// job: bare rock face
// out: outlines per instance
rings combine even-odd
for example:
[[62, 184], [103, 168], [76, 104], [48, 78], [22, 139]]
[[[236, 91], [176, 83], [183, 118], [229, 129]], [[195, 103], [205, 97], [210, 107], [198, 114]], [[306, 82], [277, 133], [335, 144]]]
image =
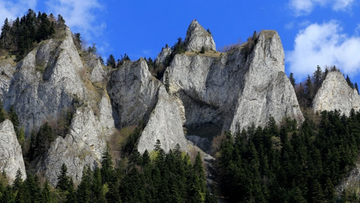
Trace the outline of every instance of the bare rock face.
[[278, 123], [285, 117], [290, 117], [301, 123], [303, 119], [293, 87], [284, 72], [284, 54], [280, 38], [275, 31], [264, 31], [260, 33], [255, 46], [250, 53], [246, 53], [243, 46], [226, 53], [219, 54], [218, 57], [209, 55], [194, 55], [186, 54], [176, 55], [171, 65], [167, 70], [170, 94], [176, 97], [183, 120], [184, 125], [187, 127], [197, 126], [210, 123], [216, 124], [224, 131], [236, 132], [253, 124], [256, 126], [264, 126], [271, 115]]
[[26, 174], [24, 160], [22, 154], [22, 150], [15, 133], [13, 123], [9, 120], [4, 120], [0, 125], [0, 171], [5, 172], [9, 182], [11, 185], [15, 179], [17, 171], [20, 169], [22, 175], [22, 179], [25, 180], [26, 178]]
[[163, 48], [161, 52], [158, 55], [156, 59], [156, 63], [158, 64], [160, 63], [164, 63], [167, 57], [171, 55], [172, 51], [171, 48], [167, 47]]
[[165, 151], [175, 148], [177, 143], [185, 151], [187, 151], [187, 142], [183, 132], [182, 124], [179, 111], [176, 104], [166, 91], [164, 86], [160, 81], [153, 77], [149, 71], [145, 60], [141, 59], [135, 62], [127, 62], [112, 74], [109, 82], [108, 89], [109, 95], [111, 99], [114, 112], [118, 127], [123, 127], [133, 125], [137, 125], [141, 120], [146, 124], [139, 141], [137, 146], [140, 153], [144, 152], [145, 150], [152, 151], [157, 140], [160, 140], [162, 147]]
[[204, 46], [205, 50], [216, 50], [215, 42], [214, 41], [212, 35], [205, 30], [197, 21], [198, 20], [193, 20], [188, 28], [185, 41], [186, 51], [200, 51]]
[[160, 86], [158, 94], [158, 100], [156, 105], [150, 115], [149, 121], [143, 131], [138, 144], [138, 151], [142, 154], [145, 150], [152, 151], [158, 139], [161, 143], [161, 147], [166, 153], [170, 150], [175, 148], [178, 143], [182, 151], [188, 151], [187, 142], [184, 135], [181, 118], [176, 104], [170, 97], [166, 91], [164, 86]]
[[86, 89], [81, 78], [81, 73], [84, 69], [80, 58], [71, 36], [71, 31], [67, 28], [65, 40], [60, 41], [51, 39], [43, 42], [36, 48], [29, 53], [16, 67], [17, 71], [10, 80], [10, 84], [7, 92], [3, 94], [4, 109], [9, 109], [12, 104], [19, 117], [20, 122], [24, 129], [27, 136], [32, 129], [36, 130], [46, 121], [56, 121], [60, 114], [72, 106], [75, 100], [85, 100]]
[[142, 120], [149, 115], [155, 105], [157, 92], [160, 85], [160, 81], [153, 77], [149, 71], [146, 61], [142, 58], [135, 62], [126, 61], [122, 67], [113, 72], [108, 86], [108, 92], [112, 102], [112, 106], [114, 107], [114, 117], [118, 128], [132, 125], [137, 125]]
[[39, 171], [45, 173], [45, 176], [53, 186], [57, 184], [57, 176], [59, 173], [63, 163], [68, 167], [68, 174], [73, 180], [75, 184], [80, 184], [84, 166], [94, 169], [97, 167], [101, 166], [102, 153], [106, 151], [106, 143], [108, 136], [114, 131], [114, 121], [111, 115], [111, 106], [109, 98], [104, 94], [99, 104], [99, 116], [96, 116], [92, 108], [85, 106], [78, 108], [71, 123], [70, 131], [65, 138], [58, 137], [51, 146], [43, 160], [40, 162], [38, 167]]
[[351, 109], [358, 111], [360, 110], [360, 96], [356, 90], [349, 87], [341, 72], [336, 71], [328, 72], [328, 73], [321, 87], [316, 94], [313, 103], [313, 109], [315, 112], [322, 111], [327, 111], [340, 110], [342, 114], [349, 116]]

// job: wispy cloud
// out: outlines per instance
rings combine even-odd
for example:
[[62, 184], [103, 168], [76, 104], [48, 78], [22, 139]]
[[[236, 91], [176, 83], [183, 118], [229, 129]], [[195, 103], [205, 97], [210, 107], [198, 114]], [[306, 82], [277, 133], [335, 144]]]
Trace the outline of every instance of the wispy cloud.
[[34, 9], [35, 9], [37, 2], [36, 0], [0, 0], [0, 24], [2, 25], [5, 19], [7, 18], [10, 20], [14, 20], [18, 17], [26, 14], [26, 13], [29, 8]]
[[79, 32], [84, 36], [90, 41], [95, 37], [98, 37], [106, 27], [105, 22], [101, 22], [98, 18], [101, 12], [105, 8], [96, 0], [88, 0], [84, 1], [72, 0], [48, 0], [46, 3], [49, 13], [57, 14], [61, 14], [64, 18], [68, 26], [74, 31]]
[[317, 5], [323, 7], [327, 6], [331, 6], [333, 10], [338, 11], [345, 11], [350, 9], [353, 4], [354, 0], [290, 0], [289, 4], [291, 8], [295, 11], [295, 15], [298, 16], [309, 15]]
[[336, 21], [331, 21], [321, 24], [311, 24], [303, 30], [300, 30], [295, 39], [294, 50], [287, 52], [287, 64], [288, 62], [290, 72], [293, 72], [295, 77], [301, 80], [305, 78], [308, 74], [312, 74], [318, 64], [322, 67], [326, 65], [335, 65], [346, 74], [356, 74], [360, 72], [360, 46], [360, 37], [356, 36], [350, 36], [343, 34], [341, 25]]

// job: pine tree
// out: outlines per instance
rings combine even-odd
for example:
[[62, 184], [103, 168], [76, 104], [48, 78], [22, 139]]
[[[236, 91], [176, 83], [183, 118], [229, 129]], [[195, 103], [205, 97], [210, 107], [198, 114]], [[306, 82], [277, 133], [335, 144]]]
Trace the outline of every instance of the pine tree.
[[290, 73], [289, 79], [293, 87], [295, 88], [295, 80], [293, 76], [293, 73]]
[[67, 191], [68, 188], [70, 183], [70, 179], [67, 175], [67, 167], [64, 162], [61, 167], [61, 169], [60, 173], [57, 178], [58, 180], [58, 182], [56, 188], [60, 190], [61, 191]]
[[15, 179], [13, 183], [13, 189], [14, 191], [19, 190], [23, 182], [22, 178], [22, 174], [20, 169], [18, 169], [16, 173]]
[[104, 184], [110, 181], [114, 178], [114, 174], [113, 167], [112, 158], [107, 149], [103, 154], [102, 159], [101, 166], [102, 164], [101, 171], [102, 184]]
[[107, 60], [107, 66], [114, 68], [116, 67], [116, 62], [114, 57], [111, 53], [109, 57]]

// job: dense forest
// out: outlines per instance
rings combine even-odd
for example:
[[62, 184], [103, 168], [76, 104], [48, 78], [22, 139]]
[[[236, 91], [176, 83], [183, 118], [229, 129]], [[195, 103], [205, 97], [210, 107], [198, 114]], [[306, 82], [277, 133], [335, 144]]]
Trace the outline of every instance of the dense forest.
[[181, 152], [179, 148], [166, 154], [161, 148], [160, 141], [158, 143], [150, 154], [146, 151], [141, 155], [136, 151], [133, 152], [127, 161], [120, 162], [118, 166], [114, 168], [110, 154], [107, 152], [103, 153], [102, 167], [94, 170], [85, 167], [81, 183], [76, 188], [72, 180], [67, 174], [67, 168], [65, 164], [62, 165], [61, 170], [58, 176], [58, 183], [56, 188], [52, 188], [46, 180], [42, 187], [40, 178], [29, 173], [25, 181], [21, 180], [21, 174], [19, 170], [13, 185], [6, 185], [6, 174], [1, 174], [0, 185], [0, 202], [67, 202], [75, 203], [97, 202], [101, 203], [108, 202], [170, 202], [206, 202], [216, 202], [214, 196], [210, 195], [209, 191], [206, 187], [205, 175], [202, 160], [199, 153], [193, 162], [189, 156]]

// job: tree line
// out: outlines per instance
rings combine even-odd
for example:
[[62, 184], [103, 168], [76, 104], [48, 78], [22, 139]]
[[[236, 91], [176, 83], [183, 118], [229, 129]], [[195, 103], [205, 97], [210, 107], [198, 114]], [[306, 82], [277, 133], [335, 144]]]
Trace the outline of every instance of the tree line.
[[[339, 200], [334, 187], [355, 165], [359, 154], [360, 136], [360, 113], [352, 110], [349, 117], [342, 115], [338, 111], [322, 112], [318, 115], [317, 121], [308, 119], [297, 129], [295, 120], [286, 119], [280, 127], [276, 125], [274, 119], [270, 119], [266, 127], [262, 128], [253, 126], [233, 136], [228, 133], [224, 136], [217, 157], [218, 178], [221, 193], [231, 202], [335, 202]], [[341, 197], [341, 202], [354, 201], [359, 201], [359, 194], [344, 191]]]
[[82, 179], [79, 185], [75, 186], [72, 179], [67, 174], [67, 165], [63, 164], [57, 178], [58, 182], [55, 188], [52, 188], [46, 180], [42, 187], [39, 177], [29, 174], [25, 182], [21, 178], [21, 173], [19, 169], [13, 185], [6, 185], [6, 174], [0, 175], [0, 202], [65, 202], [78, 203], [97, 202], [101, 203], [124, 202], [192, 202], [196, 203], [201, 202], [207, 203], [216, 202], [215, 198], [209, 192], [206, 186], [205, 175], [200, 154], [198, 153], [193, 162], [188, 155], [180, 151], [180, 146], [166, 154], [161, 148], [159, 140], [153, 152], [145, 151], [142, 155], [136, 150], [131, 154], [128, 160], [124, 159], [119, 163], [118, 167], [114, 168], [111, 155], [107, 151], [103, 153], [101, 168], [96, 168], [92, 170], [88, 167], [84, 168]]
[[6, 55], [6, 51], [12, 55], [16, 55], [17, 61], [19, 61], [30, 51], [34, 48], [36, 44], [44, 40], [48, 39], [52, 37], [56, 37], [61, 38], [63, 35], [63, 31], [65, 27], [65, 21], [61, 15], [58, 15], [57, 20], [52, 14], [48, 15], [45, 13], [38, 12], [37, 15], [33, 10], [29, 9], [26, 15], [20, 18], [18, 16], [14, 21], [10, 21], [6, 18], [2, 27], [2, 32], [0, 38], [0, 48], [2, 51], [2, 55]]

